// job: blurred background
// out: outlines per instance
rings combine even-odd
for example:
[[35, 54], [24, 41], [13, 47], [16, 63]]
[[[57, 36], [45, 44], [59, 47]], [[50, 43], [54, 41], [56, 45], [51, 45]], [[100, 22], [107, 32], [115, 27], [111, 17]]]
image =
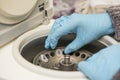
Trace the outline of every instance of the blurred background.
[[53, 18], [55, 19], [58, 18], [63, 15], [68, 15], [74, 13], [72, 12], [76, 12], [79, 13], [79, 9], [78, 11], [79, 8], [78, 8], [80, 4], [82, 2], [80, 1], [85, 1], [87, 0], [53, 0], [54, 9], [54, 13], [55, 13]]
[[78, 13], [86, 14], [97, 13], [102, 13], [106, 12], [107, 8], [111, 6], [118, 5], [120, 5], [120, 0], [53, 0], [54, 10], [54, 17], [52, 18], [56, 19], [63, 15], [69, 15], [73, 13], [73, 12]]

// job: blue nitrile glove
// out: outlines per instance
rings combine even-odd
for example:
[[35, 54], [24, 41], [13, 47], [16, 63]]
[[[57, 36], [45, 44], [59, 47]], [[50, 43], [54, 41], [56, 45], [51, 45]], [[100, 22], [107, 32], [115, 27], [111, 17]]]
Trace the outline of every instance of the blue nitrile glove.
[[113, 46], [109, 46], [109, 47], [102, 50], [98, 52], [91, 57], [86, 60], [88, 61], [83, 61], [78, 64], [78, 66], [79, 70], [83, 72], [84, 74], [90, 78], [90, 80], [112, 80], [113, 76], [117, 73], [120, 68], [120, 45], [111, 45]]
[[59, 39], [64, 35], [66, 35], [70, 33], [75, 33], [77, 36], [75, 40], [66, 47], [64, 52], [67, 54], [80, 48], [86, 44], [90, 43], [92, 41], [97, 39], [102, 36], [106, 34], [110, 34], [114, 32], [114, 29], [112, 25], [111, 19], [108, 13], [100, 14], [79, 14], [75, 13], [69, 16], [63, 16], [55, 21], [55, 22], [47, 39], [46, 40], [45, 44], [45, 48], [49, 48], [53, 49], [55, 48], [57, 44]]

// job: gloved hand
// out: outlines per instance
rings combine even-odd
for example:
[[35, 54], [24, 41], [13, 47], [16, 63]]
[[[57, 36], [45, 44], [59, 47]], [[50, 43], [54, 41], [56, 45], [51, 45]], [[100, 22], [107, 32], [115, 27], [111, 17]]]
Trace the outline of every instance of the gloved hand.
[[66, 35], [70, 33], [75, 33], [77, 36], [74, 41], [67, 46], [64, 51], [65, 53], [66, 54], [67, 54], [78, 49], [94, 40], [95, 40], [102, 36], [106, 34], [110, 34], [114, 32], [114, 29], [112, 25], [111, 20], [108, 14], [109, 13], [99, 14], [79, 14], [75, 13], [69, 16], [64, 16], [56, 20], [47, 39], [46, 40], [45, 44], [45, 48], [50, 48], [54, 49], [55, 48], [57, 44], [59, 39], [64, 35]]
[[102, 50], [98, 52], [91, 57], [86, 60], [88, 61], [83, 61], [78, 64], [78, 66], [79, 70], [83, 72], [84, 74], [90, 78], [90, 80], [112, 80], [113, 76], [119, 71], [120, 67], [120, 45], [111, 45], [113, 46], [109, 46], [109, 47]]

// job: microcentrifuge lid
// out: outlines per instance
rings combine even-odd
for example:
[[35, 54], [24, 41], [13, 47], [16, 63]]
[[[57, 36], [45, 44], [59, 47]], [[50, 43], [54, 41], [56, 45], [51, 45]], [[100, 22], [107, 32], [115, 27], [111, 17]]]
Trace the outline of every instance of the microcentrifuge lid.
[[24, 17], [30, 14], [28, 13], [32, 13], [31, 12], [35, 6], [35, 5], [37, 2], [37, 0], [0, 0], [0, 23], [8, 24], [12, 24], [17, 23], [21, 21], [27, 17]]

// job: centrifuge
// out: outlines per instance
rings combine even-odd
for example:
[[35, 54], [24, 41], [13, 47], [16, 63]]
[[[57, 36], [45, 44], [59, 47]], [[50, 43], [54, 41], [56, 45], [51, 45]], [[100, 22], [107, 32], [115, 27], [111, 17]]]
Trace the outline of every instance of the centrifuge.
[[[23, 34], [19, 38], [12, 42], [1, 48], [0, 53], [0, 79], [3, 80], [42, 80], [40, 79], [49, 80], [74, 80], [72, 79], [79, 80], [88, 80], [88, 79], [82, 72], [78, 70], [78, 68], [77, 64], [81, 61], [83, 61], [87, 59], [100, 50], [113, 44], [118, 44], [118, 42], [116, 41], [111, 37], [107, 35], [82, 47], [82, 48], [67, 55], [64, 54], [64, 48], [72, 41], [73, 41], [76, 36], [75, 34], [70, 34], [62, 37], [59, 41], [57, 46], [54, 50], [46, 49], [45, 50], [44, 45], [45, 41], [54, 22], [55, 21], [49, 18], [48, 17], [47, 7], [46, 9], [44, 6], [46, 2], [46, 1], [40, 5], [38, 6], [40, 11], [43, 11], [41, 16], [43, 17], [40, 25], [36, 28]], [[52, 16], [52, 9], [50, 9], [51, 14]], [[35, 23], [34, 19], [33, 17], [33, 20]], [[51, 7], [49, 6], [48, 5], [49, 8], [48, 9]]]
[[69, 79], [87, 80], [87, 77], [80, 71], [78, 71], [77, 66], [78, 62], [85, 60], [91, 56], [95, 53], [104, 48], [113, 44], [117, 44], [117, 43], [114, 39], [109, 36], [105, 36], [100, 39], [96, 41], [91, 42], [90, 44], [86, 45], [80, 49], [70, 54], [70, 56], [64, 56], [64, 52], [63, 51], [66, 45], [70, 43], [75, 37], [75, 35], [74, 34], [70, 34], [61, 38], [58, 44], [56, 49], [52, 50], [46, 50], [44, 47], [44, 42], [50, 30], [51, 25], [53, 24], [54, 20], [51, 20], [49, 25], [41, 25], [37, 28], [24, 34], [17, 39], [17, 40], [12, 42], [6, 46], [2, 48], [1, 47], [0, 60], [0, 67], [1, 65], [0, 72], [0, 77], [4, 78], [7, 80], [38, 80], [42, 79], [49, 80], [71, 80]]

